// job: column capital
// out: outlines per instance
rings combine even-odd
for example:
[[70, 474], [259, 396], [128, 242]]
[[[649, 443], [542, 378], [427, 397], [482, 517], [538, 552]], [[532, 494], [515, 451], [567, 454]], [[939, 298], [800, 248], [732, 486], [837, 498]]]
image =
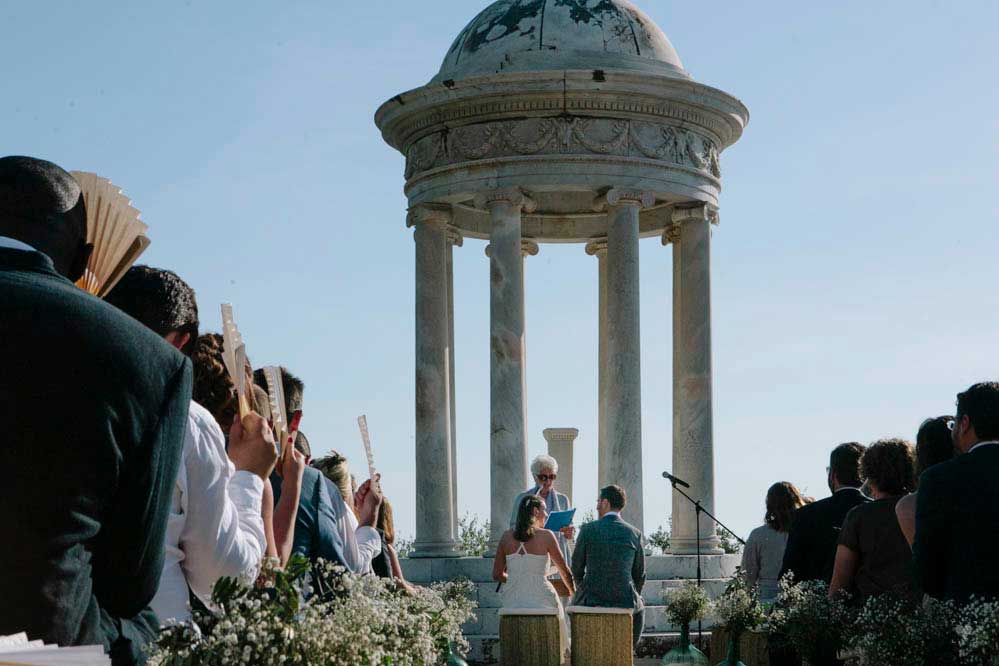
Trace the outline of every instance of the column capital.
[[[532, 240], [528, 239], [521, 239], [521, 251], [523, 257], [532, 256], [536, 256], [539, 254], [540, 250], [539, 244]], [[491, 244], [487, 244], [483, 251], [487, 257], [491, 257]]]
[[452, 218], [452, 211], [450, 205], [442, 204], [421, 204], [409, 208], [407, 216], [407, 227], [411, 228], [421, 224], [425, 224], [445, 226], [450, 225]]
[[446, 239], [450, 246], [463, 247], [464, 237], [460, 230], [454, 226], [448, 225], [446, 232]]
[[587, 243], [585, 247], [586, 253], [591, 256], [597, 256], [606, 255], [608, 247], [608, 242], [606, 237], [601, 238], [596, 238]]
[[707, 221], [714, 225], [720, 224], [719, 211], [716, 206], [709, 204], [700, 204], [695, 206], [689, 207], [675, 208], [672, 212], [672, 218], [673, 226], [678, 226], [686, 222], [693, 221]]
[[576, 440], [579, 434], [579, 430], [576, 428], [548, 428], [543, 431], [543, 435], [547, 442], [551, 442], [555, 441], [572, 443]]
[[499, 204], [506, 204], [521, 208], [523, 212], [531, 213], [535, 211], [537, 207], [535, 200], [530, 197], [523, 191], [517, 188], [507, 188], [480, 192], [475, 197], [475, 207], [479, 209], [489, 209], [493, 206]]
[[635, 189], [612, 188], [595, 200], [593, 206], [594, 211], [601, 212], [605, 210], [609, 207], [624, 206], [636, 206], [640, 208], [647, 208], [653, 206], [656, 200], [655, 194], [651, 192]]
[[680, 224], [674, 223], [665, 228], [662, 238], [662, 244], [665, 246], [678, 243], [680, 241], [681, 235]]

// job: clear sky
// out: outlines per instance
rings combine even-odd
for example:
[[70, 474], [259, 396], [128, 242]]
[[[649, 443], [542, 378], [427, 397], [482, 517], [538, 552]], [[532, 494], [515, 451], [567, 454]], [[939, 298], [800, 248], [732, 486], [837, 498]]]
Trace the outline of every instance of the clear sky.
[[[836, 442], [898, 436], [912, 439], [922, 418], [952, 412], [955, 394], [974, 381], [999, 375], [996, 182], [999, 175], [999, 63], [995, 35], [999, 5], [983, 0], [848, 0], [834, 3], [634, 0], [664, 28], [693, 76], [742, 98], [753, 114], [743, 139], [722, 156], [725, 186], [713, 250], [715, 463], [718, 515], [744, 534], [762, 520], [764, 491], [775, 480], [790, 480], [814, 496], [824, 496], [827, 453]], [[367, 413], [377, 460], [402, 533], [413, 533], [414, 245], [405, 223], [402, 158], [382, 142], [371, 118], [381, 101], [430, 80], [454, 37], [486, 0], [422, 0], [245, 2], [193, 0], [155, 3], [35, 1], [0, 3], [0, 154], [30, 154], [109, 177], [130, 195], [150, 226], [153, 243], [142, 262], [175, 270], [197, 289], [205, 330], [219, 330], [218, 303], [231, 300], [255, 365], [284, 363], [307, 382], [305, 430], [318, 454], [337, 447], [364, 468], [355, 416]], [[577, 426], [575, 500], [585, 510], [595, 501], [597, 372], [596, 263], [580, 246], [546, 246], [527, 263], [529, 454], [544, 452], [544, 427]], [[481, 241], [470, 241], [455, 254], [459, 496], [462, 511], [489, 516], [488, 266]], [[642, 243], [643, 410], [646, 528], [664, 522], [670, 499], [659, 473], [671, 467], [671, 250], [651, 238]]]

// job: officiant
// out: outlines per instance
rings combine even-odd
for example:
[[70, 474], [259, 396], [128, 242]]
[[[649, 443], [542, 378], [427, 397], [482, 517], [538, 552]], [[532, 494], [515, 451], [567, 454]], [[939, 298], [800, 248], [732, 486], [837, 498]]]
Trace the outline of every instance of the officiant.
[[[518, 508], [523, 498], [529, 495], [539, 495], [545, 503], [548, 514], [558, 511], [567, 511], [571, 509], [571, 502], [567, 496], [556, 491], [555, 486], [558, 470], [558, 463], [556, 459], [548, 455], [539, 455], [531, 462], [531, 472], [535, 481], [534, 487], [518, 495], [514, 502], [510, 522], [510, 529], [515, 529]], [[567, 564], [571, 567], [571, 548], [575, 535], [575, 527], [570, 525], [561, 529], [558, 534], [559, 545]]]

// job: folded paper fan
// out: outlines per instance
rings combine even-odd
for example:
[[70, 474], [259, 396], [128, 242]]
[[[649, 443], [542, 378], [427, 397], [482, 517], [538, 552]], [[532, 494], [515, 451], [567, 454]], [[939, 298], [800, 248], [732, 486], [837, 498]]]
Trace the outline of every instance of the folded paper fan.
[[373, 453], [366, 417], [366, 415], [360, 415], [357, 419], [362, 438], [362, 443], [364, 447], [369, 471], [369, 477], [374, 485], [376, 476]]
[[273, 425], [277, 438], [276, 447], [279, 458], [284, 456], [291, 433], [286, 411], [286, 404], [282, 378], [282, 370], [278, 367], [267, 365], [264, 369], [264, 374], [268, 388], [268, 394]]
[[225, 303], [221, 306], [223, 336], [223, 360], [228, 373], [237, 393], [240, 420], [250, 412], [250, 404], [248, 395], [249, 387], [246, 368], [247, 360], [245, 344], [235, 323], [231, 304]]
[[72, 175], [80, 185], [87, 211], [87, 242], [92, 244], [94, 248], [84, 275], [77, 283], [78, 286], [103, 299], [151, 243], [146, 236], [148, 226], [139, 219], [140, 212], [131, 205], [130, 200], [110, 181], [92, 173], [73, 171]]

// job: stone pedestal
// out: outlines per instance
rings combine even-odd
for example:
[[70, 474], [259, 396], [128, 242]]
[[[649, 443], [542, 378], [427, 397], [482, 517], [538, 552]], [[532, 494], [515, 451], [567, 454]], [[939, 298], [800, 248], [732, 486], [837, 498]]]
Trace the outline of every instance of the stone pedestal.
[[521, 215], [524, 209], [533, 209], [533, 202], [518, 190], [497, 190], [476, 197], [477, 206], [488, 210], [490, 218], [490, 395], [491, 525], [489, 553], [493, 553], [509, 523], [510, 512], [516, 496], [528, 487], [526, 432], [525, 373], [526, 364], [522, 224]]
[[449, 214], [445, 209], [422, 207], [413, 211], [409, 221], [415, 228], [416, 258], [416, 313], [416, 421], [415, 425], [416, 529], [413, 557], [446, 557], [458, 555], [453, 524], [453, 472], [451, 439], [450, 346], [448, 307], [447, 254], [449, 250], [446, 237]]
[[[674, 391], [673, 473], [691, 485], [686, 492], [694, 499], [700, 500], [706, 510], [714, 512], [711, 319], [710, 260], [711, 224], [717, 220], [716, 209], [706, 205], [680, 209], [673, 212], [673, 228], [668, 232], [666, 240], [674, 243]], [[696, 553], [697, 533], [695, 511], [688, 501], [674, 492], [672, 505], [673, 529], [670, 551], [676, 554]], [[702, 553], [721, 553], [713, 521], [702, 516], [700, 528]]]
[[558, 462], [558, 489], [569, 498], [570, 504], [573, 505], [573, 453], [574, 443], [580, 432], [575, 428], [550, 428], [543, 431], [543, 435], [548, 444], [548, 454]]

